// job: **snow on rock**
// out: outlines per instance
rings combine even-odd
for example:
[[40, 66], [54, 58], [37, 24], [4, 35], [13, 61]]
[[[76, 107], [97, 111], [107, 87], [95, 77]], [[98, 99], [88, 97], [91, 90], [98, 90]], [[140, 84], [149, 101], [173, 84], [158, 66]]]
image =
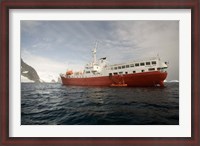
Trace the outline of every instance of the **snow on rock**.
[[21, 76], [25, 77], [32, 81], [37, 82], [39, 82], [40, 78], [38, 75], [36, 70], [31, 66], [27, 64], [21, 59]]
[[25, 73], [25, 74], [29, 72], [30, 71], [24, 71], [21, 73]]
[[172, 81], [168, 81], [171, 82], [180, 82], [177, 80], [170, 80]]
[[42, 83], [43, 82], [50, 83], [54, 83], [58, 82], [59, 74], [55, 73], [40, 72], [38, 72], [38, 73], [40, 77]]
[[58, 77], [58, 81], [56, 82], [61, 83], [62, 83], [61, 79], [62, 78]]
[[29, 79], [28, 78], [21, 75], [21, 82], [24, 83], [34, 83], [34, 81]]

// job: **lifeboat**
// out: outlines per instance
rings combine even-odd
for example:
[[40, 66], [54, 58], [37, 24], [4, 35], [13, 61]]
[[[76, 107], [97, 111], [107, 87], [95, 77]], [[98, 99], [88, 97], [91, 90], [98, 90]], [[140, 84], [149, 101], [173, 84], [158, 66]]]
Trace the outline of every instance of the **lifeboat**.
[[73, 73], [73, 71], [72, 70], [68, 70], [66, 73], [66, 75], [72, 75]]

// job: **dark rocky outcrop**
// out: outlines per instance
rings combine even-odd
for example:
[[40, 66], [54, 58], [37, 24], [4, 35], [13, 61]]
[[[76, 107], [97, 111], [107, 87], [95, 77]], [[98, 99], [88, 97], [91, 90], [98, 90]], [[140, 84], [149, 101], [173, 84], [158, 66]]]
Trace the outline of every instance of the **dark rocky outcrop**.
[[30, 80], [37, 82], [37, 83], [40, 82], [40, 79], [35, 69], [27, 64], [21, 59], [21, 75], [28, 78]]

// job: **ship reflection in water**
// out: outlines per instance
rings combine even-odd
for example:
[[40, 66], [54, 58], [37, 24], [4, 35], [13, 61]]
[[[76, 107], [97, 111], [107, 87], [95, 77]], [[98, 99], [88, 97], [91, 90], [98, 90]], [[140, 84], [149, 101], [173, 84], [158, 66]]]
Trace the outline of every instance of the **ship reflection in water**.
[[24, 125], [179, 125], [179, 83], [166, 83], [164, 88], [158, 87], [139, 88], [123, 87], [96, 87], [66, 86], [59, 84], [54, 84], [40, 83], [36, 84], [30, 83], [22, 83], [21, 92], [21, 124]]

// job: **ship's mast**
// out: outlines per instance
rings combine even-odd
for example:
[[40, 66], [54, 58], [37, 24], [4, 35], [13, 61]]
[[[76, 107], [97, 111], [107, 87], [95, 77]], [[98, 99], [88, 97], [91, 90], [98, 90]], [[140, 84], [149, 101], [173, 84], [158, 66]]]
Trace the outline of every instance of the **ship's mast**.
[[98, 44], [98, 42], [96, 42], [94, 49], [92, 52], [93, 54], [93, 64], [96, 64], [96, 51]]

